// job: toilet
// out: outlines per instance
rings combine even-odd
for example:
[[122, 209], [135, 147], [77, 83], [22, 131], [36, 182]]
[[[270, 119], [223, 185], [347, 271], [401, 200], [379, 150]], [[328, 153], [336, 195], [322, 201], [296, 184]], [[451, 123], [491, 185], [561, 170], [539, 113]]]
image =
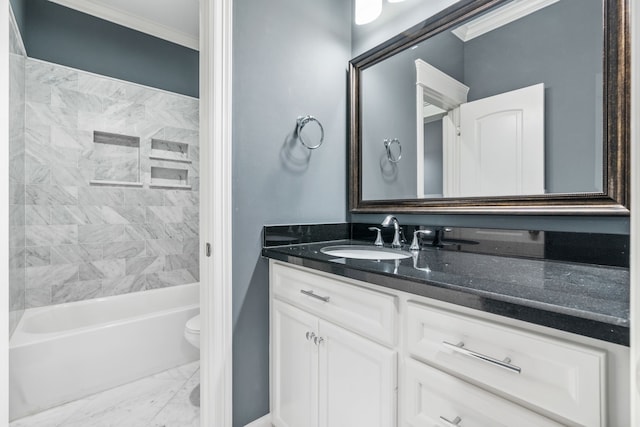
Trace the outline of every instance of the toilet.
[[187, 321], [184, 331], [184, 336], [186, 340], [196, 348], [200, 348], [200, 315], [197, 315]]

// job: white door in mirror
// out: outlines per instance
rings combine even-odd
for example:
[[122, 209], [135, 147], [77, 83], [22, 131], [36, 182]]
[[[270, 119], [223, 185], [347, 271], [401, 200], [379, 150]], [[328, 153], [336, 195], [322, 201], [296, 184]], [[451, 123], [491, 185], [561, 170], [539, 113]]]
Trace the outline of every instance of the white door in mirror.
[[445, 171], [456, 171], [453, 175], [445, 174], [443, 178], [444, 197], [509, 196], [544, 194], [544, 83], [543, 83], [462, 104], [459, 108], [459, 132], [451, 132], [451, 127], [456, 125], [447, 116], [443, 120], [444, 155]]

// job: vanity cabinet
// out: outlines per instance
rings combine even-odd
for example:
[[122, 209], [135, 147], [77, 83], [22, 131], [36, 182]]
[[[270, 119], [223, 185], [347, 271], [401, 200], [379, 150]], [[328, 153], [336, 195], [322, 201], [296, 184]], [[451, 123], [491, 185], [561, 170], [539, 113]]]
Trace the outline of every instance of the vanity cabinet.
[[[323, 280], [322, 286], [313, 286], [318, 277], [302, 271], [275, 266], [272, 271], [271, 330], [271, 410], [272, 424], [277, 427], [391, 427], [396, 425], [397, 351], [372, 340], [369, 336], [375, 336], [382, 342], [394, 339], [393, 323], [384, 326], [385, 320], [396, 316], [378, 316], [380, 306], [366, 306], [369, 301], [388, 301], [391, 305], [381, 304], [395, 311], [394, 297], [330, 280]], [[378, 336], [374, 333], [381, 327], [386, 332]], [[387, 326], [391, 327], [390, 334], [386, 333]]]
[[521, 426], [526, 427], [571, 426], [600, 427], [628, 425], [629, 348], [399, 291], [293, 265], [272, 261], [270, 267], [271, 313], [271, 416], [274, 427], [395, 427], [472, 427]]

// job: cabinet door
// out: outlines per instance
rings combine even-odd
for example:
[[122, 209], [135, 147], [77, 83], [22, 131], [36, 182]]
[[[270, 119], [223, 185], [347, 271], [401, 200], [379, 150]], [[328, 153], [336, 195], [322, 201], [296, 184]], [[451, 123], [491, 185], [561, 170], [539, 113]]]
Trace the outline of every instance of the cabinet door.
[[317, 348], [312, 339], [307, 339], [307, 333], [317, 334], [318, 321], [316, 317], [277, 300], [273, 300], [272, 304], [271, 347], [271, 404], [272, 424], [277, 427], [317, 427], [318, 423], [317, 401], [318, 379], [318, 355]]
[[397, 359], [396, 352], [330, 323], [320, 320], [320, 336], [322, 340], [318, 342], [319, 356], [319, 427], [392, 427], [396, 425]]

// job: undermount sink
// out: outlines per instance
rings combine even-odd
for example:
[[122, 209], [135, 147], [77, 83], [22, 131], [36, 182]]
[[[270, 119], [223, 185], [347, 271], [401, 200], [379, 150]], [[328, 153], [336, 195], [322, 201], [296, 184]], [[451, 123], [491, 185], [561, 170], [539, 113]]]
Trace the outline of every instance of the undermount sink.
[[341, 245], [336, 246], [327, 246], [322, 248], [321, 252], [327, 255], [344, 258], [375, 260], [394, 260], [412, 257], [412, 253], [398, 249], [386, 248], [373, 246]]

